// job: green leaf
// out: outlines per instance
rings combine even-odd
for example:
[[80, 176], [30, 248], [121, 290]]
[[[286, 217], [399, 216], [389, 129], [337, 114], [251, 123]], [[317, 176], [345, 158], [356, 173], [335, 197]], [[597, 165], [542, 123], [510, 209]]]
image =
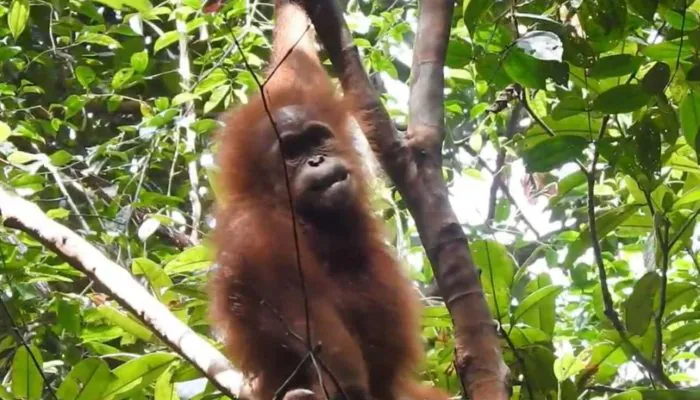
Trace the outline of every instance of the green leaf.
[[[57, 316], [59, 325], [66, 331], [76, 336], [80, 335], [81, 322], [80, 305], [76, 302], [70, 301], [63, 298], [58, 298]], [[64, 210], [67, 217], [69, 214], [67, 210]]]
[[113, 371], [117, 379], [110, 384], [103, 394], [103, 398], [110, 398], [117, 395], [121, 398], [129, 398], [128, 394], [148, 385], [157, 379], [177, 357], [175, 354], [159, 352], [145, 355], [122, 364]]
[[686, 77], [686, 81], [691, 82], [695, 82], [700, 81], [700, 64], [694, 64], [688, 72], [687, 71]]
[[687, 38], [682, 47], [680, 38], [669, 41], [666, 41], [648, 46], [643, 49], [641, 53], [656, 61], [661, 61], [674, 64], [679, 56], [681, 61], [693, 55], [693, 46], [687, 45]]
[[207, 268], [211, 265], [213, 258], [210, 249], [202, 245], [198, 245], [187, 249], [165, 265], [164, 269], [167, 274], [171, 275], [195, 271]]
[[666, 337], [665, 344], [670, 348], [685, 345], [692, 343], [698, 343], [700, 340], [700, 322], [688, 322], [674, 330]]
[[146, 258], [137, 258], [133, 260], [132, 267], [132, 273], [135, 275], [144, 275], [147, 279], [154, 293], [159, 300], [165, 303], [177, 300], [176, 296], [171, 292], [166, 292], [167, 289], [173, 286], [172, 280], [158, 264]]
[[661, 14], [664, 20], [673, 28], [680, 31], [682, 29], [685, 33], [698, 29], [700, 26], [700, 22], [696, 13], [692, 10], [688, 9], [683, 14], [670, 9], [665, 8]]
[[198, 84], [194, 90], [194, 95], [201, 95], [208, 92], [213, 90], [226, 83], [228, 79], [228, 76], [224, 70], [218, 68], [213, 71], [205, 78]]
[[150, 1], [148, 0], [120, 0], [124, 6], [125, 5], [126, 5], [140, 12], [146, 12], [152, 9], [153, 7]]
[[230, 92], [230, 87], [227, 85], [222, 85], [213, 90], [209, 98], [204, 106], [204, 113], [207, 113], [213, 110]]
[[452, 37], [449, 42], [446, 57], [445, 65], [450, 68], [463, 68], [472, 61], [472, 46], [467, 42], [459, 38]]
[[125, 331], [130, 333], [141, 340], [148, 341], [153, 337], [153, 333], [134, 318], [120, 312], [116, 309], [110, 306], [102, 305], [97, 309], [101, 315], [111, 322], [112, 324], [121, 328]]
[[123, 68], [118, 71], [114, 74], [112, 81], [112, 88], [116, 90], [121, 88], [130, 80], [134, 73], [134, 68]]
[[109, 47], [119, 48], [122, 46], [118, 41], [111, 37], [103, 34], [94, 33], [90, 32], [87, 32], [80, 35], [77, 41], [79, 43], [90, 43], [104, 46]]
[[154, 54], [166, 47], [172, 44], [177, 41], [178, 41], [180, 33], [176, 31], [169, 31], [160, 36], [156, 41], [154, 45]]
[[37, 159], [37, 154], [29, 153], [21, 151], [15, 151], [7, 157], [7, 161], [15, 165], [22, 165], [28, 163]]
[[593, 109], [600, 112], [614, 114], [632, 112], [646, 105], [650, 97], [639, 84], [624, 84], [612, 88], [600, 94], [593, 102]]
[[29, 0], [12, 0], [7, 16], [8, 20], [8, 25], [10, 32], [14, 38], [19, 37], [26, 27], [30, 14], [30, 5]]
[[646, 92], [650, 94], [659, 94], [663, 92], [671, 77], [671, 70], [668, 64], [661, 62], [657, 62], [645, 75], [642, 80], [641, 85]]
[[85, 66], [80, 65], [75, 70], [76, 77], [80, 84], [85, 88], [89, 88], [90, 84], [96, 79], [96, 75], [92, 68]]
[[169, 367], [157, 380], [155, 385], [154, 392], [154, 396], [155, 400], [180, 400], [175, 387], [173, 379], [174, 367]]
[[563, 356], [555, 360], [553, 367], [554, 369], [554, 373], [558, 380], [562, 382], [570, 378], [576, 376], [580, 372], [585, 369], [586, 363], [578, 357], [576, 357], [572, 354], [564, 354]]
[[112, 374], [106, 361], [99, 358], [89, 358], [81, 361], [73, 367], [64, 379], [56, 394], [59, 400], [90, 400], [104, 398], [102, 395], [115, 378]]
[[511, 323], [514, 324], [521, 320], [525, 315], [536, 310], [541, 307], [545, 307], [547, 308], [551, 307], [553, 301], [563, 290], [562, 286], [554, 285], [550, 285], [539, 289], [527, 296], [516, 308], [513, 314], [512, 321]]
[[579, 156], [588, 145], [588, 139], [578, 136], [573, 136], [563, 135], [549, 138], [540, 142], [530, 149], [522, 153], [523, 160], [526, 166], [527, 172], [546, 172], [559, 167], [568, 162], [572, 162]]
[[483, 289], [492, 312], [496, 312], [500, 316], [505, 316], [510, 304], [511, 295], [510, 290], [515, 272], [515, 263], [505, 247], [505, 246], [497, 242], [489, 240], [476, 240], [470, 246], [473, 259], [475, 264], [481, 272], [480, 277]]
[[580, 23], [587, 35], [588, 41], [593, 49], [599, 52], [610, 50], [625, 38], [627, 22], [627, 8], [624, 1], [616, 0], [588, 0], [582, 2], [578, 10], [578, 15]]
[[[524, 314], [519, 321], [513, 321], [513, 323], [519, 322], [524, 323], [531, 327], [535, 328], [551, 336], [554, 331], [556, 317], [555, 310], [555, 298], [551, 297], [538, 305], [538, 307], [532, 308]], [[518, 298], [526, 297], [542, 288], [552, 285], [552, 279], [548, 274], [543, 272], [534, 277], [527, 285], [523, 294]]]
[[123, 5], [122, 1], [120, 0], [94, 0], [97, 2], [105, 5], [116, 10], [121, 10]]
[[508, 336], [510, 340], [517, 349], [524, 348], [538, 343], [542, 344], [551, 343], [551, 336], [544, 332], [538, 329], [521, 324], [514, 326], [508, 324], [504, 324], [503, 327], [506, 332], [508, 332]]
[[597, 60], [590, 70], [589, 77], [598, 78], [604, 78], [624, 76], [634, 73], [643, 63], [643, 58], [627, 54], [619, 54], [615, 55], [603, 57]]
[[63, 166], [67, 164], [73, 159], [73, 155], [64, 150], [59, 150], [55, 152], [50, 156], [49, 157], [50, 159], [52, 164], [58, 167], [59, 167]]
[[[635, 392], [640, 393], [642, 397], [638, 399], [649, 400], [696, 400], [700, 398], [700, 390], [687, 388], [687, 389], [662, 390], [644, 389], [638, 389], [629, 391], [624, 393], [631, 393]], [[637, 397], [616, 397], [621, 395], [612, 396], [610, 400], [637, 400]]]
[[681, 102], [679, 109], [680, 115], [680, 126], [688, 144], [696, 149], [696, 151], [700, 151], [697, 141], [699, 136], [698, 131], [700, 128], [700, 95], [693, 90], [690, 90], [686, 96]]
[[678, 209], [685, 205], [694, 203], [700, 200], [700, 188], [695, 189], [686, 193], [677, 200], [674, 204], [673, 208]]
[[556, 120], [561, 120], [571, 116], [585, 112], [587, 108], [586, 101], [578, 94], [571, 93], [559, 98], [559, 102], [553, 107], [551, 114], [552, 118]]
[[65, 219], [70, 216], [70, 211], [67, 210], [59, 207], [59, 208], [52, 209], [47, 211], [46, 213], [48, 217], [54, 219], [58, 220], [61, 219]]
[[1, 121], [0, 122], [0, 143], [4, 142], [12, 135], [12, 131], [10, 127], [5, 123]]
[[648, 272], [636, 283], [632, 292], [625, 302], [624, 307], [624, 312], [625, 324], [629, 332], [633, 335], [643, 335], [646, 331], [654, 314], [653, 305], [653, 301], [660, 284], [660, 277], [654, 272]]
[[544, 61], [527, 54], [522, 48], [514, 47], [507, 54], [503, 62], [503, 68], [508, 75], [515, 81], [529, 88], [546, 89], [546, 79], [551, 78], [558, 83], [562, 83], [568, 80], [568, 64], [562, 63], [555, 61]]
[[149, 58], [147, 50], [144, 51], [133, 53], [130, 60], [131, 65], [135, 72], [140, 73], [144, 72], [148, 66]]
[[646, 112], [628, 131], [634, 138], [636, 146], [636, 158], [638, 162], [647, 175], [651, 177], [660, 170], [661, 164], [661, 133], [658, 122], [663, 122], [658, 114], [655, 116]]
[[75, 95], [71, 95], [63, 102], [66, 109], [65, 117], [69, 118], [75, 115], [83, 110], [86, 103], [86, 99], [82, 96]]
[[27, 400], [37, 400], [41, 399], [43, 388], [43, 380], [42, 373], [40, 369], [43, 364], [43, 360], [40, 351], [34, 345], [30, 345], [29, 350], [24, 346], [19, 346], [13, 358], [11, 371], [12, 393], [20, 398]]
[[495, 0], [465, 0], [463, 4], [463, 9], [464, 21], [467, 28], [472, 36], [473, 36], [475, 32], [475, 28], [483, 14], [495, 3]]
[[[638, 205], [626, 205], [610, 210], [603, 211], [600, 215], [596, 217], [596, 227], [597, 237], [601, 240], [609, 233], [615, 229], [624, 221], [637, 211], [639, 207]], [[578, 239], [570, 246], [564, 261], [565, 266], [571, 267], [576, 260], [589, 248], [591, 244], [590, 225], [586, 225], [580, 232]]]
[[[524, 362], [524, 376], [528, 377], [528, 386], [535, 392], [549, 393], [557, 390], [557, 379], [554, 373], [554, 366], [555, 357], [552, 350], [542, 345], [534, 345], [521, 350], [521, 358]], [[539, 397], [534, 398], [539, 400]]]
[[659, 0], [626, 0], [632, 10], [636, 13], [644, 18], [649, 22], [653, 22], [654, 15], [659, 4]]
[[192, 101], [199, 98], [200, 97], [191, 93], [184, 92], [177, 95], [172, 99], [172, 106], [174, 107], [187, 102]]
[[639, 391], [635, 390], [629, 390], [622, 393], [616, 394], [611, 397], [610, 400], [642, 400], [644, 399], [642, 395]]

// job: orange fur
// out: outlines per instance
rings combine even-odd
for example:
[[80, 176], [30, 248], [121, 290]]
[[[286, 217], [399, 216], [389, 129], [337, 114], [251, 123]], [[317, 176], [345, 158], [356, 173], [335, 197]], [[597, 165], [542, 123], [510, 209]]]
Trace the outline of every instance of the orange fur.
[[[422, 352], [419, 334], [418, 301], [391, 248], [384, 241], [381, 222], [372, 215], [359, 154], [353, 147], [348, 121], [350, 116], [343, 98], [337, 95], [317, 57], [311, 30], [276, 71], [265, 88], [269, 109], [274, 111], [289, 105], [301, 106], [308, 116], [329, 125], [337, 142], [335, 153], [346, 161], [356, 182], [354, 203], [345, 223], [334, 228], [332, 235], [320, 234], [309, 220], [298, 219], [299, 249], [310, 313], [309, 317], [312, 344], [321, 343], [319, 358], [331, 372], [322, 374], [325, 387], [334, 395], [338, 394], [331, 378], [337, 379], [345, 390], [363, 389], [372, 398], [388, 400], [406, 396], [419, 400], [437, 400], [440, 396], [413, 383], [412, 375]], [[260, 96], [256, 95], [246, 104], [227, 113], [218, 158], [224, 195], [220, 198], [214, 238], [218, 248], [217, 260], [220, 267], [211, 283], [213, 321], [223, 334], [227, 352], [238, 368], [257, 383], [252, 397], [268, 400], [290, 375], [306, 353], [306, 316], [304, 310], [304, 296], [297, 267], [293, 230], [281, 159], [273, 167], [261, 161], [278, 140]], [[277, 0], [277, 19], [269, 74], [281, 60], [306, 27], [306, 15], [298, 6]], [[321, 397], [322, 391], [313, 365], [308, 364], [289, 387], [310, 388]]]

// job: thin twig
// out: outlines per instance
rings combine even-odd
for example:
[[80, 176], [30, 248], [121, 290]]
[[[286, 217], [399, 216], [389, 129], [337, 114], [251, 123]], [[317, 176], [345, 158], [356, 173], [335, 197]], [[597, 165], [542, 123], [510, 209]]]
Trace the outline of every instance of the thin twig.
[[[665, 374], [662, 369], [659, 368], [646, 358], [639, 350], [629, 339], [627, 332], [615, 309], [607, 281], [607, 275], [596, 226], [595, 203], [594, 189], [596, 176], [596, 164], [599, 157], [599, 153], [596, 147], [593, 157], [590, 172], [587, 172], [587, 210], [589, 221], [589, 228], [594, 255], [598, 269], [599, 278], [604, 307], [604, 314], [610, 321], [620, 336], [622, 343], [632, 352], [639, 363], [656, 379], [663, 383], [667, 388], [675, 388], [676, 386]], [[604, 134], [609, 118], [607, 114], [603, 119], [598, 137], [599, 141]]]
[[656, 331], [656, 338], [654, 359], [656, 363], [656, 368], [663, 369], [663, 319], [665, 312], [667, 301], [668, 272], [669, 254], [670, 249], [667, 244], [669, 225], [665, 222], [663, 235], [657, 234], [661, 247], [662, 255], [662, 269], [659, 296], [659, 308], [655, 319]]

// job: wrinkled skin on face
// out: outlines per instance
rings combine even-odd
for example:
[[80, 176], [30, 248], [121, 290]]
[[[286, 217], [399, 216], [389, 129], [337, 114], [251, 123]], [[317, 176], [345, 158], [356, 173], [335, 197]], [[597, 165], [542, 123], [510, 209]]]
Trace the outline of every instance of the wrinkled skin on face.
[[[347, 214], [352, 205], [352, 200], [355, 196], [355, 188], [352, 168], [341, 155], [338, 139], [330, 126], [319, 119], [315, 119], [311, 113], [299, 106], [286, 106], [276, 111], [273, 116], [280, 139], [273, 130], [273, 141], [267, 154], [266, 164], [271, 166], [280, 165], [280, 159], [284, 159], [293, 197], [297, 211], [304, 217], [313, 220], [343, 215]], [[286, 182], [282, 179], [276, 179], [275, 192], [283, 196], [287, 196]], [[269, 169], [279, 171], [279, 167]]]

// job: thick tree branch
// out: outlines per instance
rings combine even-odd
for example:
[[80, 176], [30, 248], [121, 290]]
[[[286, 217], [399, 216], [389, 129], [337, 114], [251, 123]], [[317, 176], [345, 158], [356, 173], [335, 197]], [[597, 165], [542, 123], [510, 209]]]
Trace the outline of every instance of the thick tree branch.
[[242, 375], [233, 369], [226, 358], [215, 348], [172, 314], [167, 307], [153, 297], [124, 269], [109, 259], [97, 249], [71, 230], [51, 219], [36, 205], [0, 187], [0, 216], [5, 226], [23, 231], [63, 258], [71, 265], [107, 288], [109, 295], [146, 325], [166, 344], [185, 359], [189, 361], [223, 393], [233, 398], [239, 396], [243, 383]]
[[447, 0], [431, 0], [422, 3], [415, 45], [411, 84], [410, 117], [407, 140], [401, 138], [387, 112], [371, 85], [338, 4], [332, 0], [303, 0], [303, 4], [309, 15], [340, 79], [346, 96], [351, 100], [355, 116], [387, 173], [403, 197], [416, 223], [421, 240], [433, 267], [440, 289], [455, 325], [456, 343], [455, 363], [461, 379], [470, 397], [474, 399], [504, 400], [509, 398], [506, 380], [509, 372], [502, 359], [499, 339], [481, 287], [478, 274], [470, 254], [466, 237], [449, 202], [447, 187], [442, 175], [442, 144], [444, 137], [444, 82], [443, 69], [455, 1]]

